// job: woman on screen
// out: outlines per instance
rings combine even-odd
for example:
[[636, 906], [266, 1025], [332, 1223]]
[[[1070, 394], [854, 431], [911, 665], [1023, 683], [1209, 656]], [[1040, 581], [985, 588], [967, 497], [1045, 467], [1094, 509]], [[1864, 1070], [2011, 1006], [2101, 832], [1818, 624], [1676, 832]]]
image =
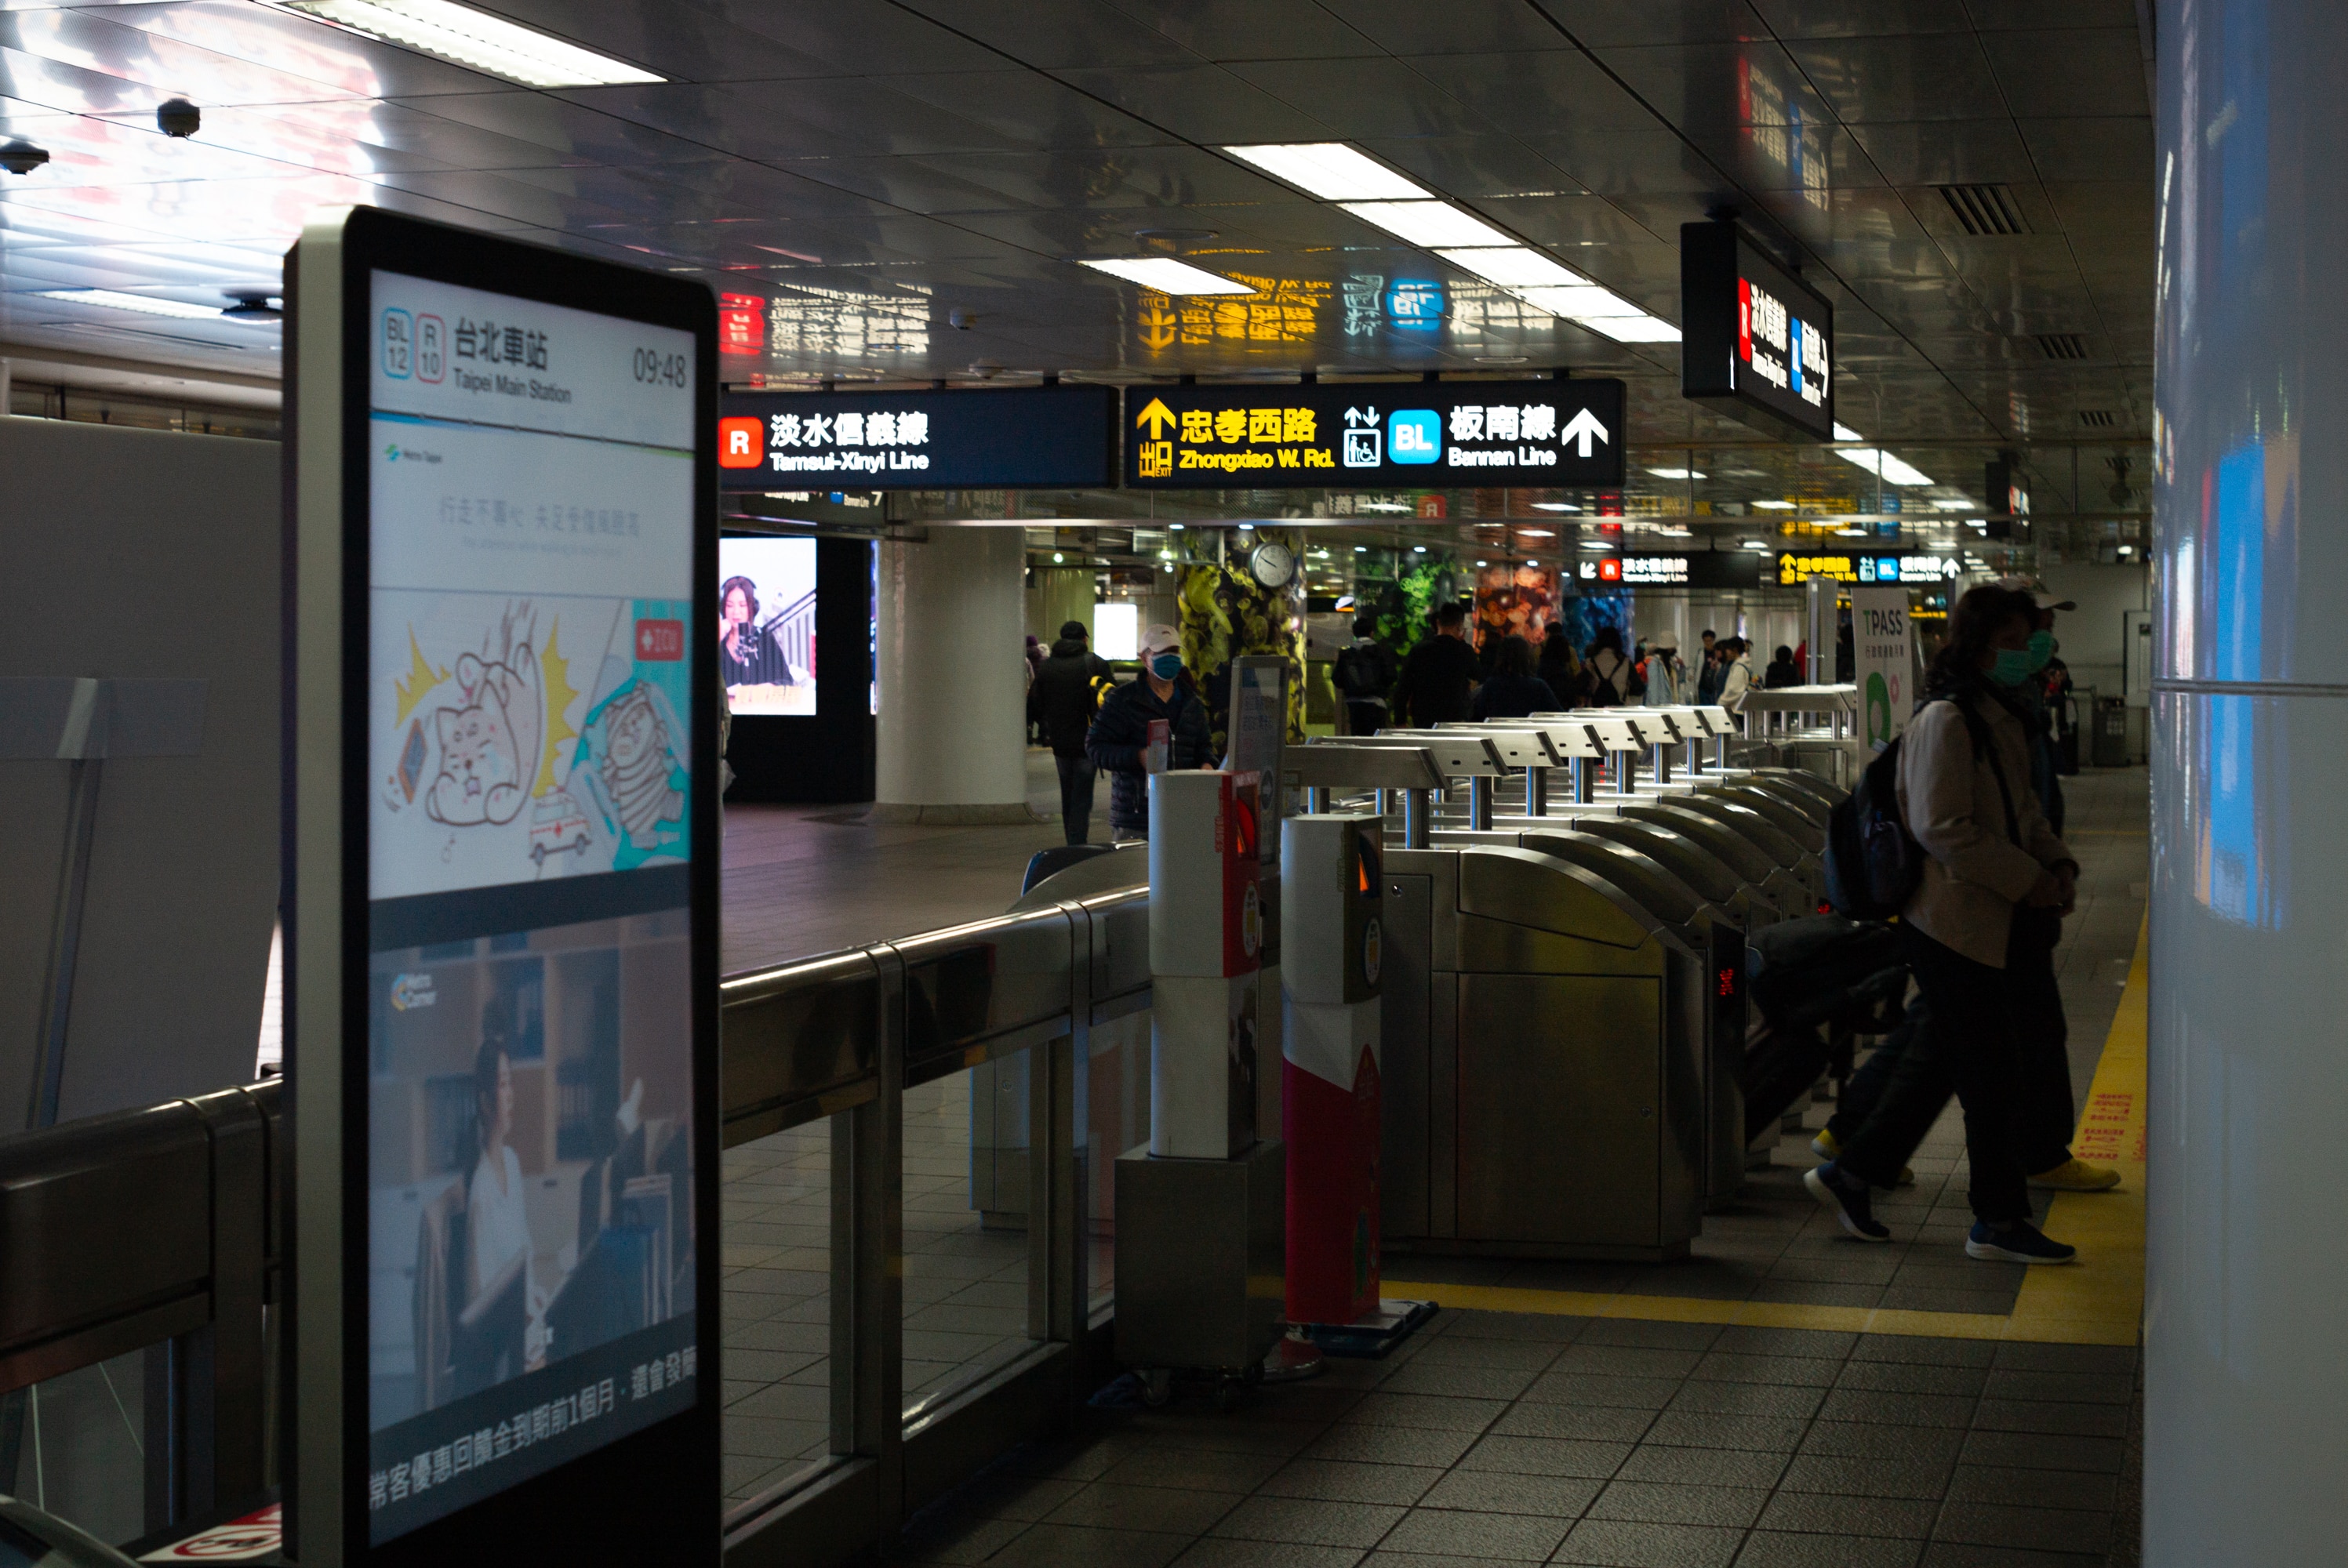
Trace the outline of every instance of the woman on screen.
[[475, 1062], [476, 1117], [479, 1159], [469, 1187], [468, 1226], [472, 1273], [466, 1317], [486, 1317], [500, 1295], [519, 1288], [527, 1322], [520, 1362], [505, 1373], [506, 1377], [542, 1365], [544, 1298], [532, 1279], [533, 1246], [528, 1223], [522, 1172], [515, 1151], [509, 1144], [514, 1117], [514, 1090], [506, 1041], [491, 1019], [485, 1019], [484, 1038]]
[[748, 577], [737, 575], [727, 579], [721, 587], [721, 664], [724, 684], [729, 688], [757, 684], [789, 682], [788, 669], [778, 678], [775, 671], [776, 661], [771, 644], [757, 630], [757, 620], [759, 606], [755, 583]]

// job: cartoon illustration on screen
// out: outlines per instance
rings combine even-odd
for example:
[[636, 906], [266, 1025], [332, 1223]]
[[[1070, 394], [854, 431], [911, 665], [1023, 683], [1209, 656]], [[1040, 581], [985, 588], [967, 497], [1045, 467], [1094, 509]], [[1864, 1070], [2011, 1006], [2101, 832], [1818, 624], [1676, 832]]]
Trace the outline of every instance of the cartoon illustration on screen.
[[535, 774], [545, 717], [536, 663], [527, 641], [510, 651], [510, 662], [488, 662], [469, 653], [459, 655], [455, 670], [463, 706], [437, 709], [434, 721], [441, 767], [426, 801], [430, 817], [451, 826], [508, 824], [520, 812]]
[[626, 870], [690, 857], [689, 662], [685, 656], [690, 605], [672, 600], [567, 600], [557, 616], [524, 599], [420, 594], [400, 600], [398, 619], [382, 629], [378, 667], [395, 672], [378, 692], [376, 853], [418, 890]]
[[621, 841], [614, 852], [614, 869], [626, 869], [656, 854], [676, 855], [683, 842], [687, 773], [677, 749], [683, 732], [671, 714], [666, 695], [650, 681], [639, 679], [629, 682], [590, 715], [573, 768], [573, 777], [591, 773], [607, 821]]

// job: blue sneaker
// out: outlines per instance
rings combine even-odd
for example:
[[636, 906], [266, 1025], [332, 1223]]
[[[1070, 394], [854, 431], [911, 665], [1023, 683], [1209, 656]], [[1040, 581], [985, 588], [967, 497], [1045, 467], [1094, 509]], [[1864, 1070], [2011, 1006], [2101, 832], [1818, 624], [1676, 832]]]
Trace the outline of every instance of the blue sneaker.
[[1978, 1222], [1971, 1229], [1966, 1245], [1967, 1255], [1974, 1259], [2008, 1261], [2027, 1264], [2066, 1264], [2076, 1260], [2076, 1247], [2049, 1239], [2024, 1219], [2000, 1227]]
[[1804, 1186], [1821, 1205], [1835, 1213], [1843, 1230], [1854, 1238], [1871, 1243], [1889, 1242], [1891, 1236], [1890, 1229], [1871, 1215], [1871, 1188], [1865, 1182], [1843, 1175], [1836, 1163], [1829, 1163], [1804, 1174]]

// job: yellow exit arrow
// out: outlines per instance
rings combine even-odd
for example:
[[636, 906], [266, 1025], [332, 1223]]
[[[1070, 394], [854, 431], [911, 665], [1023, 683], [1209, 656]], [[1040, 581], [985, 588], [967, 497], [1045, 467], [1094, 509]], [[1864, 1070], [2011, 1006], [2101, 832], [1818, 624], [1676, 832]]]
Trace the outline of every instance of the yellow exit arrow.
[[1177, 425], [1179, 421], [1160, 398], [1153, 397], [1136, 419], [1137, 426], [1149, 425], [1151, 439], [1162, 439], [1168, 427]]

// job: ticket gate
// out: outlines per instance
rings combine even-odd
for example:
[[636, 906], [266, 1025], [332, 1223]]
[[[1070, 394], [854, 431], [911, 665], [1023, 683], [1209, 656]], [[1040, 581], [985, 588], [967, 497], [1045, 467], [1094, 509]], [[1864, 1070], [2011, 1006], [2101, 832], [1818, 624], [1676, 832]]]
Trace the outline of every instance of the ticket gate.
[[[1653, 1260], [1683, 1256], [1701, 1223], [1706, 1172], [1707, 1088], [1700, 1023], [1711, 955], [1689, 938], [1686, 920], [1663, 918], [1619, 884], [1567, 859], [1495, 843], [1436, 844], [1431, 813], [1414, 814], [1406, 804], [1404, 833], [1388, 836], [1385, 869], [1383, 1225], [1388, 1249]], [[1312, 791], [1377, 787], [1387, 772], [1410, 766], [1426, 776], [1435, 753], [1445, 769], [1500, 766], [1481, 739], [1428, 731], [1426, 744], [1344, 742], [1289, 749], [1282, 764], [1291, 782]], [[1684, 890], [1672, 913], [1690, 916], [1701, 901]], [[1441, 776], [1495, 779], [1496, 771]]]
[[[1704, 1115], [1704, 1194], [1707, 1208], [1726, 1204], [1743, 1184], [1746, 1139], [1742, 1078], [1746, 1036], [1745, 982], [1746, 925], [1736, 911], [1707, 898], [1677, 874], [1663, 856], [1595, 830], [1619, 819], [1593, 816], [1587, 823], [1521, 834], [1520, 847], [1567, 861], [1606, 880], [1673, 930], [1690, 949], [1704, 956], [1704, 968], [1693, 998], [1674, 993], [1667, 999], [1675, 1013], [1688, 1001], [1694, 1007], [1671, 1021], [1674, 1035], [1691, 1039], [1702, 1062]], [[1671, 838], [1668, 829], [1646, 827], [1656, 837]], [[1745, 917], [1752, 913], [1749, 902], [1740, 899]]]

